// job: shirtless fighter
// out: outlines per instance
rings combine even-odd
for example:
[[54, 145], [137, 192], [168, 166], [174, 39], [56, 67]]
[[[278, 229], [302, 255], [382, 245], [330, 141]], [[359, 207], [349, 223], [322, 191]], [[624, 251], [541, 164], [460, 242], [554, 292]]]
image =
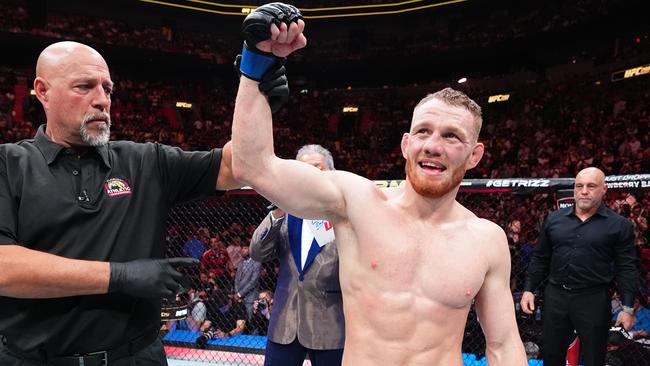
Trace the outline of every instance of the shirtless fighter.
[[406, 162], [407, 181], [404, 187], [391, 193], [377, 188], [372, 181], [345, 171], [323, 171], [299, 161], [281, 159], [274, 155], [271, 110], [257, 83], [266, 71], [278, 66], [277, 57], [285, 57], [306, 45], [305, 24], [296, 8], [277, 2], [260, 7], [246, 18], [243, 28], [246, 41], [241, 67], [242, 75], [236, 100], [232, 138], [233, 172], [236, 178], [295, 216], [313, 219], [327, 219], [335, 226], [340, 260], [340, 281], [343, 294], [346, 329], [343, 365], [425, 365], [462, 366], [461, 347], [465, 323], [473, 300], [486, 338], [488, 363], [492, 366], [518, 366], [528, 364], [516, 324], [513, 299], [509, 288], [510, 260], [506, 237], [502, 229], [490, 221], [479, 218], [454, 200], [464, 173], [479, 163], [485, 147], [477, 141], [482, 121], [480, 107], [461, 92], [445, 89], [426, 97], [415, 107], [409, 132], [403, 135], [401, 149]]

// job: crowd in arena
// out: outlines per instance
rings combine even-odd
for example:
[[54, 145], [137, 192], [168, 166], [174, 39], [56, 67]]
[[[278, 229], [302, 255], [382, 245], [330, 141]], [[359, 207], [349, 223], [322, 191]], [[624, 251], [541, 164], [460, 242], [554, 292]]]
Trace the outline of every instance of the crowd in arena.
[[[390, 24], [370, 32], [359, 29], [354, 32], [325, 37], [319, 41], [318, 47], [311, 47], [294, 56], [298, 59], [312, 59], [325, 56], [332, 60], [370, 59], [395, 54], [406, 56], [420, 54], [424, 52], [447, 52], [454, 48], [485, 47], [507, 40], [516, 39], [542, 32], [550, 32], [568, 28], [578, 23], [593, 21], [619, 8], [626, 3], [622, 0], [583, 0], [572, 2], [557, 2], [555, 6], [543, 9], [521, 3], [510, 12], [502, 7], [485, 6], [473, 11], [436, 20], [433, 26], [431, 19], [414, 19], [415, 23], [428, 27], [435, 26], [435, 39], [426, 32], [405, 35], [397, 30], [399, 26]], [[240, 46], [240, 39], [236, 34], [230, 33], [217, 34], [177, 28], [173, 22], [149, 25], [122, 20], [81, 15], [70, 12], [50, 12], [42, 25], [30, 21], [27, 4], [18, 1], [18, 5], [0, 4], [0, 31], [22, 34], [29, 34], [57, 39], [75, 39], [86, 42], [149, 49], [166, 52], [194, 55], [201, 59], [220, 64], [230, 64], [230, 52]], [[302, 5], [310, 10], [319, 6], [310, 1]], [[330, 1], [322, 5], [334, 6]], [[622, 48], [621, 53], [631, 51]], [[333, 31], [328, 27], [327, 33]]]
[[[456, 85], [483, 105], [484, 122], [480, 140], [486, 145], [486, 153], [478, 167], [467, 174], [466, 178], [507, 178], [514, 177], [567, 178], [588, 166], [598, 166], [608, 175], [650, 173], [650, 95], [646, 78], [615, 83], [571, 82], [555, 83], [539, 81], [512, 93], [508, 102], [487, 104], [488, 91], [468, 85]], [[321, 143], [332, 151], [337, 169], [347, 170], [374, 180], [404, 179], [404, 160], [398, 145], [403, 134], [408, 130], [412, 108], [430, 90], [427, 84], [378, 88], [318, 89], [293, 89], [290, 102], [274, 116], [275, 148], [279, 156], [292, 159], [299, 147], [306, 143]], [[229, 140], [236, 89], [226, 90], [207, 81], [197, 81], [181, 85], [158, 81], [117, 79], [112, 101], [112, 139], [162, 143], [179, 147], [184, 150], [205, 150], [221, 146]], [[171, 28], [140, 27], [110, 19], [99, 20], [67, 15], [50, 14], [44, 28], [29, 28], [26, 9], [0, 5], [0, 31], [31, 34], [56, 39], [70, 38], [107, 44], [143, 47], [175, 53], [189, 53], [218, 64], [231, 63], [225, 56], [240, 46], [238, 39], [176, 31]], [[185, 299], [197, 309], [226, 301], [215, 298], [232, 296], [234, 276], [242, 258], [242, 244], [249, 241], [257, 223], [253, 221], [218, 227], [169, 225], [167, 239], [168, 253], [187, 255], [202, 261]], [[458, 199], [479, 216], [495, 221], [507, 232], [512, 258], [512, 292], [522, 291], [523, 276], [543, 220], [555, 207], [555, 195], [548, 193], [523, 195], [505, 194], [461, 194]], [[433, 47], [440, 51], [452, 44], [481, 46], [541, 29], [550, 30], [569, 26], [581, 17], [562, 17], [564, 13], [575, 15], [575, 7], [546, 15], [537, 10], [507, 22], [509, 27], [499, 27], [507, 20], [492, 22], [508, 15], [493, 13], [483, 25], [472, 23], [441, 38], [438, 45], [416, 40], [410, 50], [415, 53]], [[28, 93], [33, 75], [26, 64], [25, 70], [0, 66], [0, 143], [14, 142], [33, 137], [37, 128], [44, 120], [39, 102]], [[650, 189], [608, 193], [607, 205], [631, 221], [635, 228], [635, 243], [642, 258], [642, 292], [646, 302], [650, 297], [650, 229]], [[278, 263], [265, 263], [260, 274], [260, 300], [270, 302]], [[351, 45], [326, 45], [307, 51], [299, 57], [318, 57], [319, 51], [336, 49], [341, 52], [327, 57], [358, 57], [347, 53]], [[264, 319], [269, 315], [256, 307], [245, 333], [264, 334]], [[388, 53], [387, 44], [402, 44], [400, 39], [389, 41], [367, 43], [363, 58]], [[618, 1], [584, 0], [571, 5], [579, 8], [595, 5], [604, 12]], [[192, 312], [196, 323], [182, 325], [190, 329], [199, 329], [206, 318], [207, 310]], [[192, 102], [191, 108], [176, 108], [176, 101]], [[177, 324], [164, 324], [166, 330], [176, 329]], [[343, 112], [344, 107], [356, 107], [356, 111]], [[354, 42], [354, 38], [330, 42]], [[531, 21], [539, 23], [528, 28]]]
[[[189, 304], [189, 317], [183, 322], [165, 322], [161, 329], [165, 331], [173, 331], [177, 329], [185, 329], [193, 331], [204, 331], [209, 328], [205, 321], [213, 322], [218, 318], [232, 319], [233, 314], [227, 313], [220, 317], [216, 316], [224, 305], [244, 301], [236, 298], [237, 289], [247, 285], [253, 288], [255, 300], [251, 304], [250, 313], [243, 319], [247, 322], [240, 333], [246, 334], [265, 335], [272, 306], [272, 299], [278, 262], [274, 261], [259, 266], [261, 270], [248, 279], [249, 283], [236, 283], [236, 275], [243, 261], [250, 260], [247, 244], [255, 228], [252, 224], [244, 226], [235, 222], [223, 230], [213, 229], [214, 225], [198, 226], [183, 226], [176, 222], [169, 226], [166, 239], [169, 256], [187, 256], [200, 260], [200, 267], [188, 271], [188, 275], [192, 280], [184, 291], [177, 296], [177, 303]], [[221, 329], [226, 332], [233, 329], [225, 325], [229, 329]]]
[[[467, 178], [548, 177], [573, 177], [576, 172], [587, 166], [598, 166], [608, 175], [641, 173], [650, 171], [650, 109], [646, 103], [650, 96], [642, 81], [630, 80], [624, 85], [582, 85], [556, 84], [536, 85], [529, 90], [513, 93], [509, 102], [501, 104], [484, 104], [484, 124], [481, 140], [486, 146], [486, 154], [477, 168], [469, 172]], [[275, 117], [275, 144], [279, 155], [290, 159], [304, 142], [319, 143], [329, 147], [333, 153], [337, 168], [354, 172], [372, 179], [401, 179], [404, 175], [404, 164], [399, 148], [400, 135], [408, 129], [410, 113], [418, 99], [427, 92], [425, 87], [407, 87], [295, 91], [290, 102]], [[181, 147], [185, 150], [204, 150], [223, 145], [229, 138], [235, 90], [225, 91], [209, 85], [188, 86], [183, 88], [158, 82], [117, 80], [112, 109], [112, 138], [145, 142], [158, 142]], [[0, 68], [0, 142], [12, 142], [33, 137], [37, 126], [43, 121], [40, 106], [33, 96], [26, 95], [21, 106], [15, 107], [14, 87], [18, 80], [29, 80], [29, 76], [19, 74], [14, 69]], [[533, 241], [541, 220], [552, 206], [552, 201], [542, 204], [535, 200], [512, 197], [504, 197], [489, 204], [483, 199], [475, 209], [480, 216], [489, 217], [506, 228], [518, 227], [515, 241], [528, 242]], [[617, 211], [631, 218], [637, 228], [636, 241], [639, 246], [647, 246], [650, 233], [647, 224], [650, 196], [646, 190], [631, 193], [627, 204], [616, 204]], [[192, 109], [176, 108], [174, 102], [179, 99], [193, 101]], [[357, 113], [343, 113], [342, 108], [349, 105], [358, 107]], [[623, 200], [615, 194], [609, 196], [612, 204]], [[515, 224], [510, 220], [513, 210], [519, 213]], [[15, 118], [17, 107], [24, 118]]]
[[[620, 90], [618, 85], [536, 85], [532, 90], [513, 93], [510, 101], [501, 105], [484, 103], [484, 123], [481, 140], [486, 146], [486, 154], [478, 168], [468, 173], [468, 178], [537, 177], [571, 177], [582, 168], [593, 165], [600, 166], [607, 175], [636, 173], [650, 171], [650, 150], [648, 128], [650, 121], [650, 112], [646, 102], [649, 96], [642, 82], [631, 81]], [[393, 88], [295, 92], [287, 106], [277, 114], [275, 134], [276, 149], [281, 156], [290, 157], [306, 141], [320, 143], [331, 147], [338, 168], [354, 172], [372, 179], [398, 179], [404, 175], [399, 143], [402, 133], [407, 131], [414, 103], [427, 91], [422, 87], [397, 87]], [[112, 138], [146, 142], [156, 141], [181, 147], [185, 150], [203, 150], [223, 145], [228, 140], [234, 102], [234, 91], [214, 91], [204, 87], [193, 91], [159, 83], [118, 80], [112, 106], [113, 121]], [[14, 84], [16, 77], [11, 70], [0, 70], [0, 142], [10, 142], [31, 137], [42, 120], [40, 108], [34, 96], [25, 96], [22, 106], [15, 107]], [[191, 109], [175, 108], [175, 101], [188, 99], [194, 103]], [[356, 113], [345, 113], [341, 110], [350, 104], [358, 108]], [[20, 108], [23, 119], [15, 119], [16, 108]]]

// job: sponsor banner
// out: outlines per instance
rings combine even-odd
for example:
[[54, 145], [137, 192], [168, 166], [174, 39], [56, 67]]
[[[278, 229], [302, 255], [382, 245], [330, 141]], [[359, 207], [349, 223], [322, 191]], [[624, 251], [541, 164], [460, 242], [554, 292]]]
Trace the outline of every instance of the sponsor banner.
[[[462, 181], [460, 187], [460, 192], [512, 192], [519, 193], [550, 192], [565, 189], [573, 190], [574, 178], [504, 178], [502, 179], [467, 179]], [[622, 175], [606, 176], [605, 181], [608, 189], [615, 190], [646, 189], [650, 189], [650, 174], [630, 174], [628, 175]], [[403, 186], [406, 180], [378, 180], [374, 183], [381, 188], [394, 188]]]
[[184, 319], [188, 316], [189, 310], [189, 304], [185, 304], [181, 305], [174, 305], [164, 306], [161, 310], [161, 321], [174, 320], [179, 320]]
[[628, 174], [629, 175], [606, 176], [605, 181], [608, 189], [622, 189], [626, 190], [633, 189], [650, 189], [650, 174]]
[[[509, 178], [507, 179], [473, 179], [463, 180], [460, 185], [460, 192], [519, 192], [554, 191], [554, 190], [573, 186], [573, 179], [569, 178], [550, 179], [544, 178]], [[375, 181], [376, 185], [381, 188], [394, 188], [403, 186], [406, 180], [386, 180], [384, 181]]]
[[464, 180], [459, 191], [464, 192], [509, 192], [522, 193], [545, 192], [551, 192], [559, 189], [572, 188], [574, 179], [570, 178], [504, 178], [502, 179], [476, 179]]
[[498, 94], [500, 95], [495, 95], [489, 96], [488, 101], [488, 103], [491, 103], [504, 102], [508, 101], [510, 97], [510, 94]]
[[373, 182], [380, 188], [392, 188], [401, 187], [405, 185], [406, 181], [404, 180], [378, 180]]
[[561, 189], [556, 192], [556, 209], [560, 209], [568, 207], [573, 207], [575, 203], [574, 193], [573, 189]]
[[643, 65], [623, 70], [617, 71], [612, 73], [611, 78], [612, 81], [618, 81], [634, 77], [650, 74], [650, 64], [645, 64], [647, 65]]
[[[534, 192], [551, 192], [563, 189], [573, 189], [574, 182], [574, 178], [505, 178], [503, 179], [467, 179], [462, 181], [460, 185], [460, 192], [481, 192], [485, 193], [498, 192], [531, 193]], [[617, 190], [628, 191], [632, 189], [650, 189], [650, 174], [630, 174], [628, 175], [620, 175], [608, 176], [604, 179], [609, 190]], [[396, 179], [392, 180], [375, 180], [374, 182], [378, 188], [395, 188], [404, 186], [406, 182], [404, 179]], [[240, 190], [227, 192], [231, 194], [254, 194], [250, 187], [245, 187]]]

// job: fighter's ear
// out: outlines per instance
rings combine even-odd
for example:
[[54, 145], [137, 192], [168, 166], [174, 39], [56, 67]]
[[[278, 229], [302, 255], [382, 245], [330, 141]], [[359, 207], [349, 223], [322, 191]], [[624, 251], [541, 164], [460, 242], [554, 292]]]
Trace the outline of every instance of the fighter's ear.
[[409, 141], [410, 134], [408, 133], [404, 133], [401, 142], [401, 148], [402, 154], [405, 159], [407, 158], [407, 149]]
[[479, 142], [477, 143], [476, 143], [468, 160], [466, 168], [468, 170], [474, 168], [480, 161], [484, 153], [484, 144]]

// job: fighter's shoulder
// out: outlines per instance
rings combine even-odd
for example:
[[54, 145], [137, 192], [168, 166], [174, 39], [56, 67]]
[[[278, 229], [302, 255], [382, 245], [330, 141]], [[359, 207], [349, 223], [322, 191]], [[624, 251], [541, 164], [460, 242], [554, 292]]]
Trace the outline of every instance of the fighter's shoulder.
[[475, 248], [482, 251], [486, 256], [491, 267], [494, 266], [500, 266], [504, 264], [504, 261], [509, 260], [509, 250], [507, 237], [503, 229], [498, 225], [492, 221], [474, 216], [468, 225], [470, 227], [474, 237]]
[[504, 230], [500, 226], [493, 222], [489, 220], [473, 215], [467, 219], [467, 224], [471, 231], [483, 238], [496, 239], [501, 239], [506, 242], [506, 235]]

